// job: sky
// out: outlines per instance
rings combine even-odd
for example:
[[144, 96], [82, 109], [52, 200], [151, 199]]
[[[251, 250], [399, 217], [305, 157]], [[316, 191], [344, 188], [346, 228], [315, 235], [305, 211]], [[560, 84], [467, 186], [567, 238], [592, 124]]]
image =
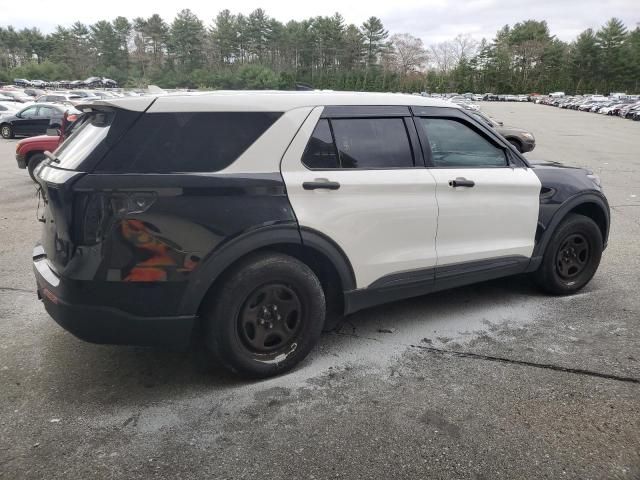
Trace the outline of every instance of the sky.
[[451, 39], [459, 34], [469, 34], [477, 39], [494, 37], [496, 31], [504, 25], [527, 19], [546, 20], [552, 33], [562, 40], [570, 41], [588, 27], [596, 29], [613, 16], [620, 18], [630, 29], [640, 25], [640, 0], [390, 0], [386, 1], [368, 0], [275, 1], [239, 0], [224, 2], [201, 0], [184, 0], [177, 2], [150, 0], [110, 0], [106, 2], [84, 2], [52, 7], [51, 0], [29, 0], [28, 7], [22, 2], [7, 0], [0, 12], [0, 26], [35, 27], [46, 33], [53, 31], [58, 24], [69, 25], [76, 21], [89, 24], [104, 19], [109, 20], [121, 15], [131, 19], [138, 16], [147, 17], [154, 13], [160, 14], [169, 23], [180, 8], [189, 8], [209, 26], [219, 10], [227, 8], [234, 13], [248, 14], [256, 8], [262, 8], [272, 17], [284, 22], [340, 12], [348, 23], [359, 25], [370, 16], [379, 16], [390, 33], [408, 33], [421, 38], [427, 46]]

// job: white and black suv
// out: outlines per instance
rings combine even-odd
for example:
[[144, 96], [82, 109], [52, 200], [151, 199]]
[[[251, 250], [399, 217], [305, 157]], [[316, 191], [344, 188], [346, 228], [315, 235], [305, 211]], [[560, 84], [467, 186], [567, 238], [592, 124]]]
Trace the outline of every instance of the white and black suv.
[[503, 137], [453, 104], [413, 95], [307, 92], [222, 92], [205, 94], [100, 100], [84, 107], [83, 124], [35, 171], [45, 205], [40, 211], [44, 234], [33, 255], [38, 293], [51, 317], [81, 339], [99, 343], [185, 345], [202, 338], [221, 363], [241, 374], [259, 377], [285, 372], [302, 360], [316, 344], [327, 318], [334, 318], [382, 303], [503, 276], [530, 272], [542, 288], [553, 294], [572, 294], [589, 282], [597, 268], [609, 234], [609, 208], [596, 176], [584, 170], [553, 164], [530, 164]]

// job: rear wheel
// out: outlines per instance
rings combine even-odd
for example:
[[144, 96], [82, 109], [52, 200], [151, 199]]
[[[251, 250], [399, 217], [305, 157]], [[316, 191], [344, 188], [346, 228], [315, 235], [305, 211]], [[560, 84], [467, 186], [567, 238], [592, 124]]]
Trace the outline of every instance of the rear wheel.
[[556, 229], [545, 251], [542, 263], [534, 275], [537, 284], [548, 293], [559, 295], [564, 295], [576, 292], [585, 286], [594, 275], [599, 265], [603, 248], [602, 234], [596, 223], [591, 219], [585, 216], [576, 214], [569, 214]]
[[12, 127], [8, 124], [4, 124], [0, 126], [0, 135], [5, 139], [10, 139], [14, 138], [14, 133]]
[[322, 287], [317, 277], [307, 265], [292, 257], [277, 253], [264, 252], [252, 255], [238, 265], [226, 276], [203, 309], [203, 319], [207, 345], [217, 359], [227, 368], [243, 375], [258, 378], [272, 376], [289, 370], [306, 357], [320, 337], [325, 317], [325, 299]]
[[34, 171], [41, 162], [46, 159], [45, 155], [41, 153], [37, 153], [30, 156], [27, 165], [27, 169], [30, 176], [35, 183], [37, 181], [34, 174]]

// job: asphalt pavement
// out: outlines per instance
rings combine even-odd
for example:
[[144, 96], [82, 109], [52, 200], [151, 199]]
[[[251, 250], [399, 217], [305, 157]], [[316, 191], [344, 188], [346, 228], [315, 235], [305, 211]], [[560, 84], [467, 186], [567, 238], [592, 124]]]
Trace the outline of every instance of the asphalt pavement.
[[317, 349], [293, 373], [256, 383], [239, 380], [211, 362], [204, 351], [178, 352], [154, 349], [92, 345], [78, 340], [51, 321], [36, 297], [30, 255], [39, 234], [35, 188], [25, 170], [18, 170], [14, 159], [15, 141], [0, 140], [0, 479], [204, 478], [495, 479], [640, 479], [640, 122], [525, 103], [481, 103], [483, 111], [508, 124], [532, 130], [538, 147], [525, 156], [592, 168], [601, 178], [613, 211], [610, 240], [595, 278], [579, 295], [553, 298], [540, 293], [525, 277], [513, 277], [390, 304], [347, 317], [337, 332], [324, 334]]

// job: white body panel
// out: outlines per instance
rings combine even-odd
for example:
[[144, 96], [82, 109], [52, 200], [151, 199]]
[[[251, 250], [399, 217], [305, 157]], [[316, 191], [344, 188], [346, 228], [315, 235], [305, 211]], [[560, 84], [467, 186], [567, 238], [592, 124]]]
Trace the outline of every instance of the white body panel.
[[280, 171], [280, 161], [296, 133], [306, 118], [313, 109], [312, 107], [301, 107], [286, 112], [233, 163], [218, 173], [271, 173]]
[[[437, 197], [439, 209], [437, 243], [438, 265], [444, 265], [514, 255], [530, 257], [533, 251], [539, 210], [540, 181], [530, 168], [505, 168], [441, 169], [435, 168], [430, 170], [437, 183]], [[476, 183], [474, 187], [451, 187], [448, 182], [461, 176]]]
[[[289, 198], [300, 226], [314, 229], [326, 235], [339, 245], [348, 257], [353, 267], [358, 288], [364, 288], [385, 275], [405, 271], [433, 267], [436, 263], [435, 241], [437, 224], [437, 207], [435, 195], [435, 181], [427, 169], [359, 170], [338, 169], [322, 171], [306, 169], [301, 160], [305, 148], [323, 109], [319, 106], [307, 118], [282, 160], [282, 171]], [[303, 190], [302, 183], [306, 181], [314, 181], [323, 178], [340, 183], [339, 190]]]

